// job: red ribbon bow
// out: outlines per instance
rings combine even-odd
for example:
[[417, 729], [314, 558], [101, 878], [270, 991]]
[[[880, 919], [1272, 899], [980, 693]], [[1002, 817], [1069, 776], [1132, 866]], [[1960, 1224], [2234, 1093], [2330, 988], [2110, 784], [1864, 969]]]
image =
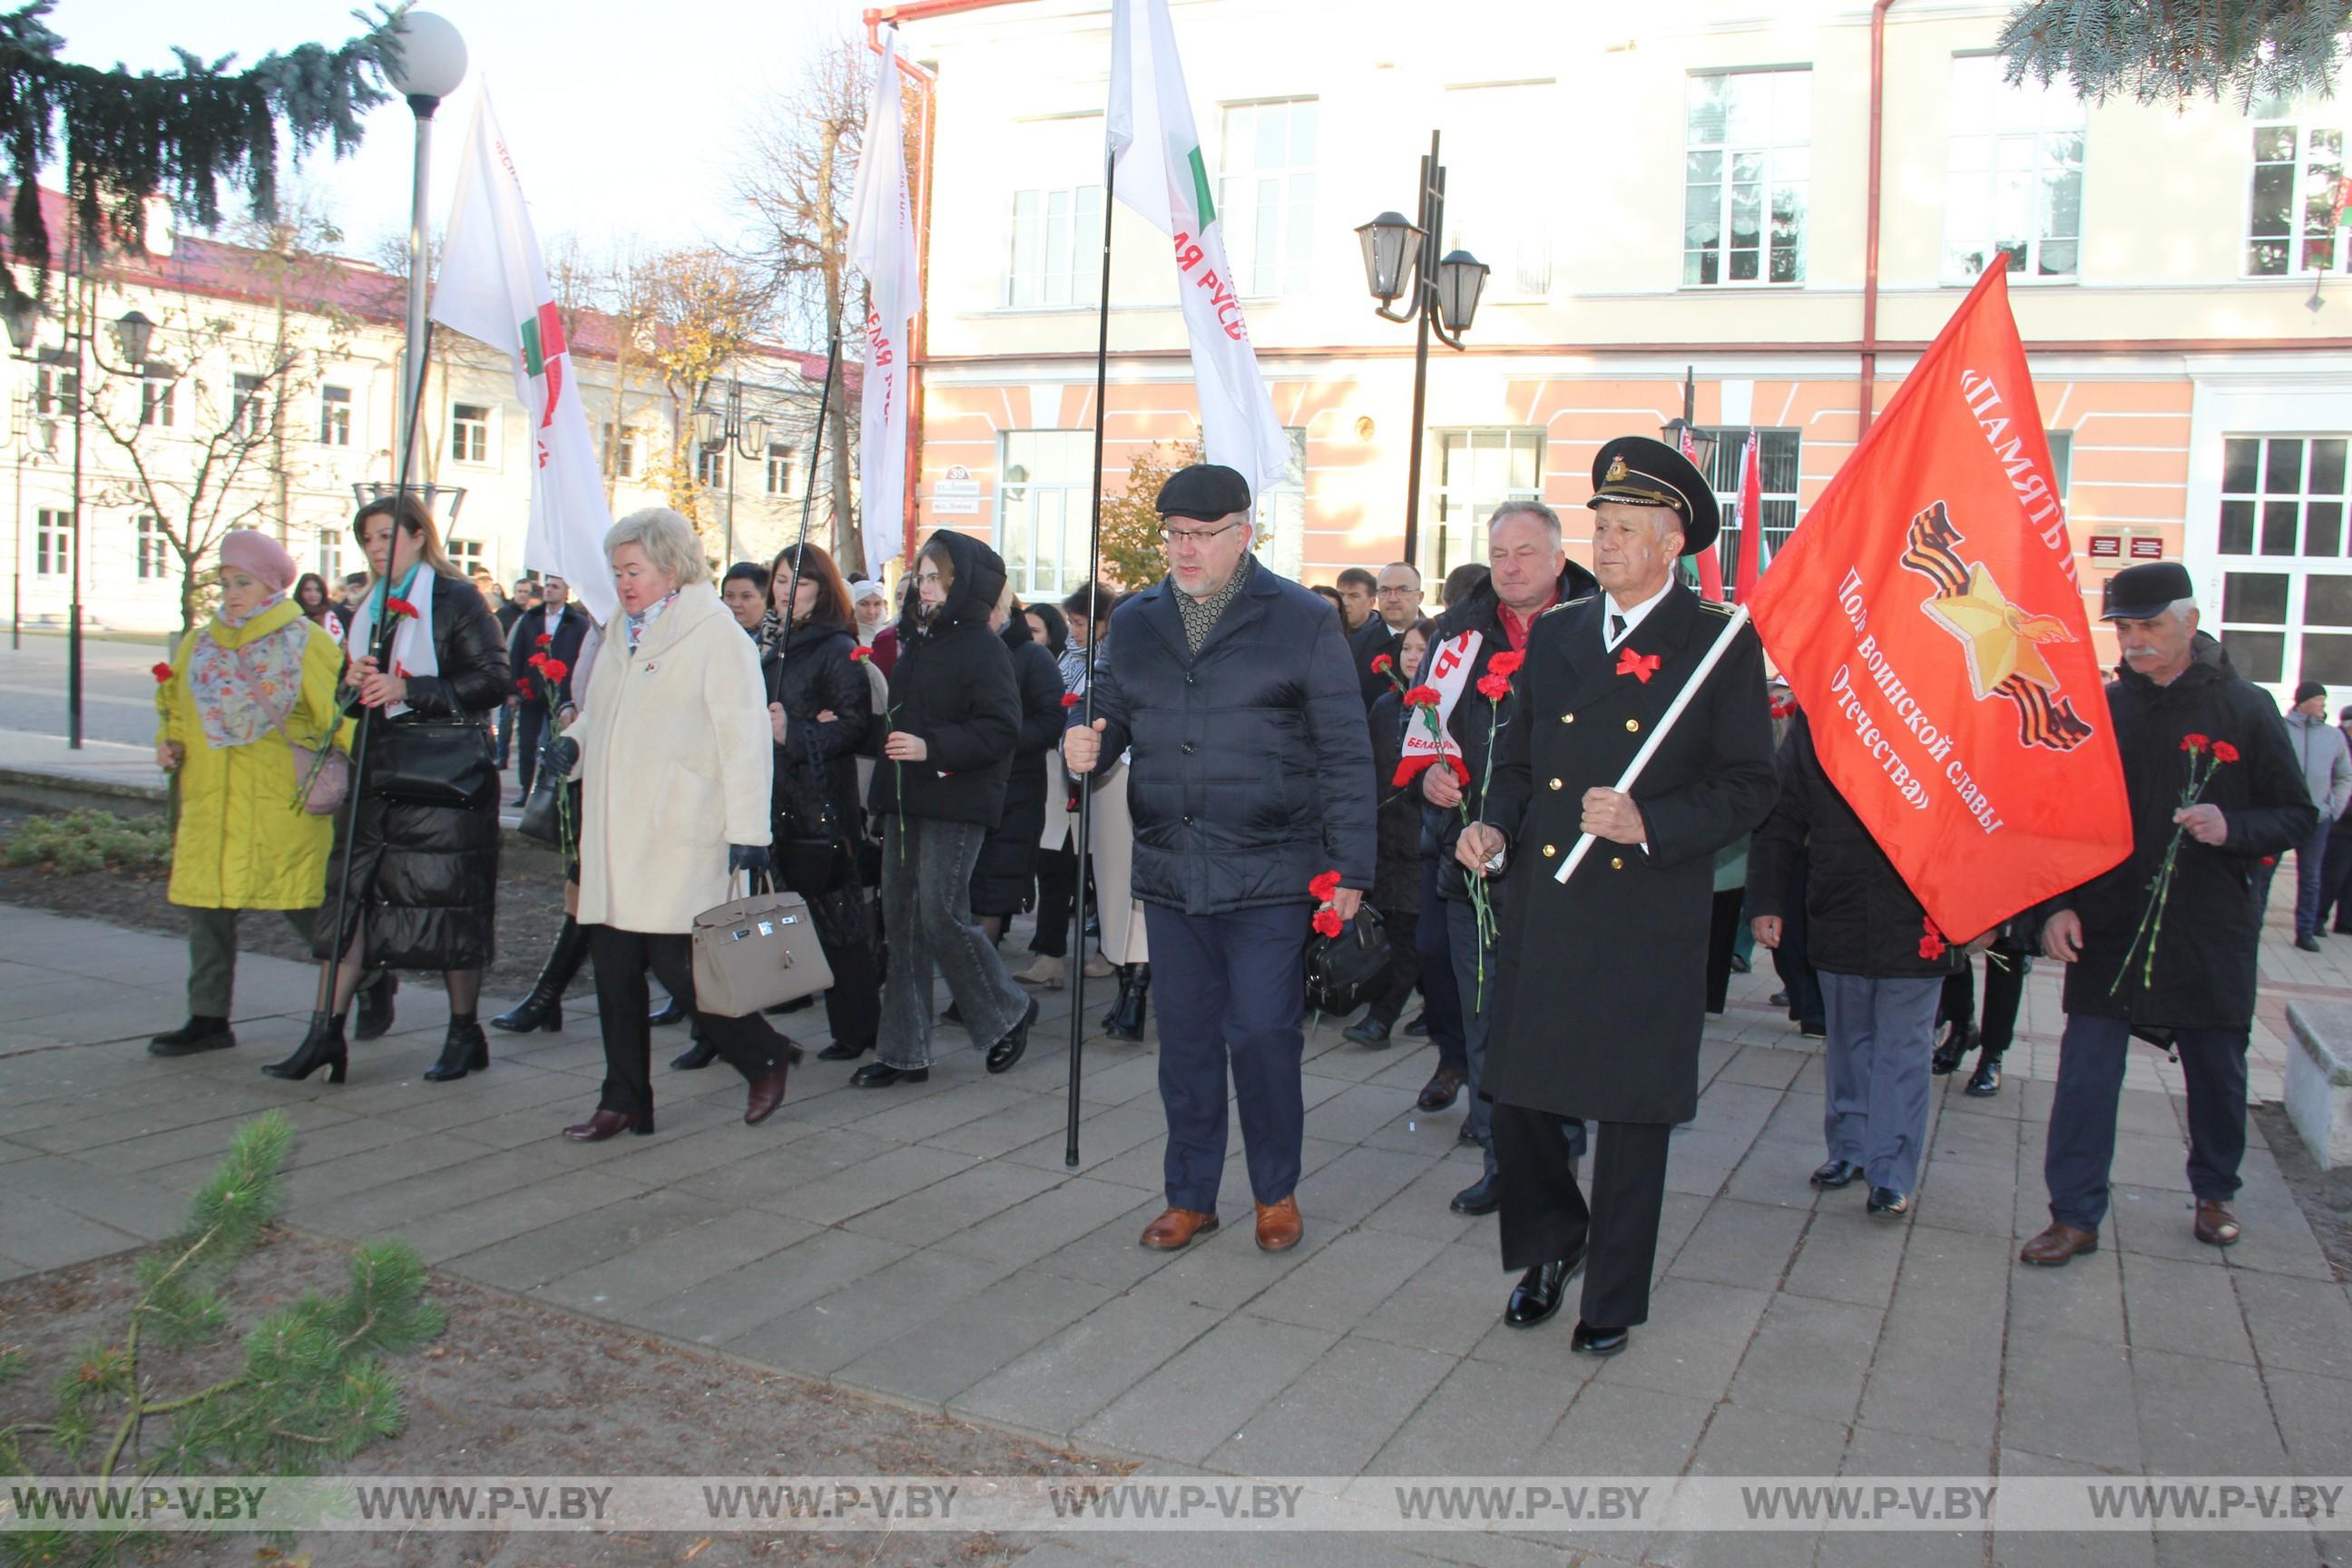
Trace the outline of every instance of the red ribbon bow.
[[1662, 655], [1640, 655], [1628, 647], [1621, 649], [1619, 661], [1614, 672], [1618, 676], [1633, 675], [1644, 685], [1656, 673], [1662, 664]]

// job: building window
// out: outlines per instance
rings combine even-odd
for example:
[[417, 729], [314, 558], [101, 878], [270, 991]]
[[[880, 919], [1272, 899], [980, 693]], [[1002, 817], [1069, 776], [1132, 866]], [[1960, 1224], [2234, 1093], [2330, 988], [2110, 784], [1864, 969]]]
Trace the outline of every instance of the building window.
[[766, 454], [765, 492], [772, 496], [786, 496], [792, 492], [794, 448], [786, 443], [770, 442]]
[[325, 581], [331, 602], [339, 604], [342, 574], [342, 533], [339, 528], [326, 527], [319, 531], [316, 541], [316, 571]]
[[470, 576], [476, 572], [483, 569], [485, 554], [483, 543], [477, 541], [453, 539], [446, 542], [446, 552], [453, 565], [463, 574]]
[[141, 387], [141, 425], [145, 427], [170, 429], [176, 426], [176, 389], [178, 374], [172, 367], [151, 362], [144, 368]]
[[70, 542], [72, 514], [69, 510], [41, 509], [37, 512], [35, 543], [35, 568], [37, 576], [64, 576], [70, 572]]
[[1302, 293], [1308, 288], [1314, 217], [1318, 106], [1313, 99], [1228, 106], [1223, 111], [1221, 171], [1215, 207], [1223, 219], [1229, 264], [1238, 275], [1244, 295], [1270, 296]]
[[489, 459], [489, 437], [493, 410], [488, 406], [461, 403], [453, 405], [451, 444], [453, 461], [486, 465]]
[[352, 395], [348, 387], [328, 385], [321, 388], [320, 440], [322, 444], [347, 447], [351, 444]]
[[2063, 508], [2071, 501], [2071, 465], [2073, 432], [2069, 430], [2044, 430], [2052, 461], [2052, 480]]
[[[1760, 429], [1759, 447], [1761, 523], [1767, 550], [1765, 563], [1783, 547], [1796, 525], [1800, 462], [1800, 431], [1793, 429]], [[1738, 516], [1743, 457], [1748, 431], [1746, 427], [1725, 427], [1713, 432], [1717, 438], [1710, 480], [1718, 499], [1721, 524], [1717, 548], [1726, 587], [1737, 581], [1738, 564], [1750, 537], [1748, 519]]]
[[2280, 686], [2309, 678], [2335, 687], [2352, 687], [2352, 551], [2347, 551], [2347, 437], [2229, 437], [2224, 444], [2218, 554], [2245, 559], [2246, 571], [2225, 568], [2221, 637], [2241, 675], [2257, 683]]
[[1303, 558], [1307, 491], [1306, 449], [1307, 431], [1303, 427], [1285, 427], [1289, 457], [1281, 479], [1265, 488], [1256, 498], [1254, 519], [1256, 536], [1254, 546], [1279, 573], [1296, 578]]
[[161, 581], [170, 577], [171, 548], [161, 519], [152, 514], [142, 514], [135, 519], [135, 576], [142, 581]]
[[639, 476], [639, 438], [635, 427], [606, 422], [602, 427], [607, 473], [613, 478], [633, 479]]
[[2340, 124], [2328, 127], [2294, 120], [2285, 101], [2274, 100], [2257, 105], [2252, 114], [2252, 164], [2245, 268], [2251, 276], [2313, 275], [2347, 270], [2347, 247], [2338, 242], [2345, 217], [2344, 132]]
[[701, 486], [714, 489], [724, 489], [730, 482], [730, 453], [726, 443], [698, 446], [697, 478]]
[[1792, 70], [1696, 74], [1688, 79], [1686, 97], [1686, 183], [1684, 284], [1802, 283], [1811, 108], [1810, 70]]
[[997, 548], [1006, 563], [1017, 592], [1024, 596], [1059, 598], [1083, 583], [1087, 568], [1087, 537], [1092, 489], [1093, 437], [1092, 431], [1021, 430], [1003, 432], [1001, 441]]
[[1006, 304], [1013, 309], [1096, 305], [1099, 299], [1099, 237], [1102, 226], [1102, 188], [1098, 184], [1070, 188], [1022, 190], [1014, 192], [1011, 263], [1007, 279]]
[[1485, 526], [1495, 508], [1506, 500], [1540, 500], [1545, 435], [1541, 428], [1488, 428], [1438, 431], [1438, 489], [1435, 496], [1434, 563], [1425, 575], [1440, 583], [1452, 568], [1465, 563], [1486, 563], [1488, 557]]
[[2066, 83], [2007, 85], [2002, 56], [1959, 57], [1953, 60], [1951, 122], [1956, 129], [1948, 150], [1944, 272], [1948, 279], [1974, 279], [2000, 254], [2023, 277], [2074, 278], [2078, 271], [2083, 196], [2085, 111], [2084, 102]]
[[1558, 83], [1546, 81], [1448, 89], [1444, 98], [1444, 157], [1448, 175], [1444, 233], [1440, 253], [1466, 249], [1493, 268], [1486, 284], [1486, 298], [1539, 300], [1549, 295], [1556, 204], [1527, 200], [1519, 163], [1530, 127], [1556, 121], [1562, 111]]
[[244, 441], [258, 441], [267, 432], [269, 409], [262, 394], [263, 379], [260, 375], [247, 373], [235, 373], [228, 429], [235, 437]]
[[35, 397], [36, 411], [41, 415], [70, 416], [79, 395], [79, 374], [72, 366], [44, 363], [37, 371]]

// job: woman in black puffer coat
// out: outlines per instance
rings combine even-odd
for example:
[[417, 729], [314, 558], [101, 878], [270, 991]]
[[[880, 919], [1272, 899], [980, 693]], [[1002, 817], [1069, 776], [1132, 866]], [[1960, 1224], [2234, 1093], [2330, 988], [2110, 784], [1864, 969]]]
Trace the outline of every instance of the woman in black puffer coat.
[[[822, 1060], [852, 1060], [873, 1047], [879, 1026], [880, 1008], [867, 890], [859, 879], [856, 861], [864, 816], [856, 798], [856, 756], [868, 742], [875, 718], [847, 589], [828, 552], [811, 545], [787, 548], [772, 563], [772, 619], [782, 630], [763, 651], [762, 673], [776, 735], [772, 858], [781, 879], [806, 899], [835, 981], [824, 995], [833, 1043], [817, 1054]], [[811, 852], [820, 840], [839, 846], [829, 860]], [[795, 878], [795, 868], [822, 865], [823, 874]]]
[[867, 1089], [927, 1079], [932, 1053], [930, 996], [934, 966], [945, 973], [959, 1018], [994, 1071], [1008, 1070], [1022, 1055], [1037, 1006], [1013, 981], [971, 913], [971, 882], [982, 842], [1000, 819], [1024, 716], [1011, 651], [989, 624], [1008, 579], [1001, 557], [975, 539], [942, 529], [929, 539], [915, 561], [916, 587], [898, 625], [898, 654], [889, 674], [889, 704], [869, 805], [886, 821], [881, 859], [885, 932], [890, 955], [877, 1060], [854, 1074], [852, 1084]]
[[1414, 685], [1434, 632], [1434, 623], [1420, 618], [1399, 637], [1394, 670], [1383, 672], [1398, 683], [1375, 700], [1369, 715], [1377, 805], [1377, 855], [1375, 880], [1368, 900], [1381, 917], [1390, 944], [1390, 963], [1363, 1018], [1342, 1033], [1349, 1041], [1375, 1050], [1387, 1047], [1395, 1025], [1421, 978], [1421, 963], [1417, 948], [1423, 879], [1424, 832], [1421, 793], [1417, 785], [1399, 786], [1393, 782], [1401, 763], [1406, 724], [1421, 721], [1402, 707], [1402, 690]]
[[1046, 814], [1047, 774], [1064, 728], [1064, 680], [1054, 653], [1035, 640], [1026, 616], [1019, 613], [1008, 588], [990, 619], [1011, 653], [1021, 699], [1022, 715], [1002, 816], [983, 843], [972, 879], [971, 906], [990, 941], [1000, 942], [1010, 918], [1030, 906]]
[[[449, 1025], [441, 1058], [424, 1076], [439, 1082], [488, 1065], [487, 1042], [476, 1019], [482, 972], [492, 960], [500, 834], [491, 720], [513, 690], [505, 642], [478, 590], [446, 560], [431, 514], [413, 495], [372, 500], [357, 513], [352, 527], [375, 578], [346, 636], [358, 707], [375, 710], [352, 829], [342, 927], [330, 950], [341, 954], [330, 1012], [314, 1014], [310, 1033], [292, 1057], [263, 1068], [270, 1076], [299, 1079], [323, 1067], [341, 1082], [348, 1061], [343, 1016], [365, 971], [395, 968], [441, 971], [449, 994]], [[336, 907], [344, 859], [340, 847], [325, 894], [326, 908]]]

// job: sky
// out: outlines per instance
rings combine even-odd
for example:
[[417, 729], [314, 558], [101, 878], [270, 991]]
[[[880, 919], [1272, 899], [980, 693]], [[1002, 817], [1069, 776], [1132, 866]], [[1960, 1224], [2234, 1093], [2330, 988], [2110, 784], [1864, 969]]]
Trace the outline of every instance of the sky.
[[[446, 223], [457, 157], [480, 84], [488, 80], [543, 246], [568, 234], [594, 252], [632, 235], [656, 248], [734, 235], [726, 151], [766, 100], [789, 87], [803, 58], [824, 42], [863, 29], [856, 0], [698, 0], [683, 10], [610, 0], [579, 0], [561, 8], [519, 0], [425, 0], [467, 38], [468, 79], [436, 116], [430, 215], [436, 228]], [[180, 0], [63, 0], [46, 20], [65, 39], [64, 58], [101, 68], [174, 69], [173, 45], [208, 60], [234, 51], [244, 64], [307, 41], [336, 46], [365, 29], [338, 0], [238, 0], [235, 5], [197, 7]], [[406, 232], [414, 144], [408, 107], [397, 100], [369, 115], [365, 141], [352, 157], [337, 161], [323, 143], [304, 163], [296, 179], [322, 200], [350, 255], [371, 257], [380, 237]], [[224, 214], [241, 216], [243, 199], [224, 189]], [[692, 26], [659, 25], [675, 16], [691, 16]]]

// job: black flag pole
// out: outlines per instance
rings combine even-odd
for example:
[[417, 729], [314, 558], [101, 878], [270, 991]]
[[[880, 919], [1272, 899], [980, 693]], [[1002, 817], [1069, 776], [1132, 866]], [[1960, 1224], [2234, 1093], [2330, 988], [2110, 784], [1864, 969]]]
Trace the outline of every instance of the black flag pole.
[[[1111, 273], [1116, 149], [1107, 147], [1095, 405], [1092, 502], [1085, 592], [1089, 628], [1085, 653], [1086, 686], [1081, 721], [1090, 730], [1094, 721], [1095, 669], [1097, 651], [1108, 626], [1108, 611], [1095, 595], [1100, 577], [1100, 545], [1106, 417], [1108, 316]], [[1065, 1163], [1071, 1169], [1079, 1165], [1080, 1086], [1082, 1071], [1087, 910], [1092, 781], [1108, 761], [1098, 752], [1094, 770], [1078, 783], [1075, 855], [1076, 863], [1074, 915], [1076, 963], [1072, 980]]]
[[[352, 747], [352, 763], [342, 830], [342, 842], [330, 951], [322, 962], [316, 1008], [321, 1017], [332, 1016], [337, 971], [350, 943], [345, 935], [359, 807], [364, 794], [367, 756], [376, 709], [362, 707]], [[395, 505], [383, 584], [387, 606], [382, 613], [373, 650], [379, 669], [390, 664], [398, 618], [389, 610], [390, 569], [396, 555], [404, 517], [397, 501], [407, 498], [416, 441], [405, 439], [395, 478]], [[426, 320], [404, 434], [409, 432], [422, 406], [425, 378], [430, 367], [429, 347], [435, 323]]]
[[[841, 341], [837, 329], [829, 336], [828, 357], [804, 487], [803, 509], [797, 544], [792, 549], [793, 567], [786, 601], [784, 635], [778, 647], [775, 679], [770, 693], [772, 701], [781, 701], [782, 666], [788, 655], [792, 619], [811, 528], [816, 476], [822, 466], [824, 433], [840, 357]], [[837, 526], [841, 509], [836, 499], [835, 518]], [[835, 544], [840, 542], [836, 525]]]

